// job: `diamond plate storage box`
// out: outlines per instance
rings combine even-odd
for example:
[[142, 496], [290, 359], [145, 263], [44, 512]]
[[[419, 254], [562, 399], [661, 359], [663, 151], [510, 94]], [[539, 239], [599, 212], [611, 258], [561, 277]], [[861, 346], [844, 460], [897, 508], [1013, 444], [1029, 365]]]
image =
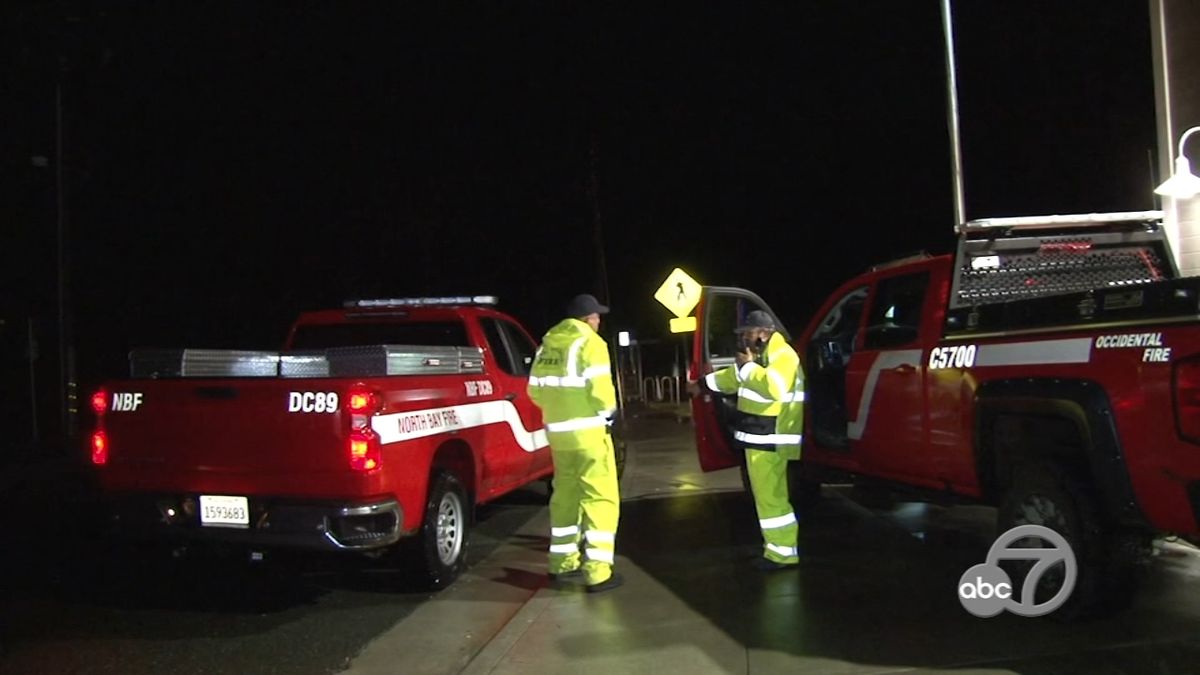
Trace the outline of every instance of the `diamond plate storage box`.
[[130, 352], [130, 375], [135, 378], [152, 379], [187, 377], [276, 377], [279, 371], [279, 356], [277, 352], [258, 351], [187, 349], [137, 349]]
[[333, 348], [326, 351], [331, 377], [360, 377], [422, 374], [426, 375], [445, 374], [482, 373], [482, 350], [476, 347], [440, 347], [397, 345], [381, 345], [377, 346]]

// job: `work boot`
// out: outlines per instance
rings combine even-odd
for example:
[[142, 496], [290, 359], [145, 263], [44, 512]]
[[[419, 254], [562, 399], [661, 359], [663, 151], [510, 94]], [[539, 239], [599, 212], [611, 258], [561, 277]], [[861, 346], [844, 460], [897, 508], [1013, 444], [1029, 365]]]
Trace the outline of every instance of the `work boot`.
[[620, 574], [614, 572], [609, 578], [604, 581], [594, 584], [586, 586], [587, 593], [596, 593], [605, 591], [619, 587], [623, 584], [623, 579]]
[[569, 580], [579, 578], [582, 576], [582, 572], [581, 568], [576, 568], [574, 569], [556, 573], [548, 573], [547, 575], [550, 581], [556, 581]]
[[785, 563], [776, 561], [763, 557], [758, 557], [753, 564], [755, 568], [762, 571], [773, 571], [798, 567], [798, 563]]

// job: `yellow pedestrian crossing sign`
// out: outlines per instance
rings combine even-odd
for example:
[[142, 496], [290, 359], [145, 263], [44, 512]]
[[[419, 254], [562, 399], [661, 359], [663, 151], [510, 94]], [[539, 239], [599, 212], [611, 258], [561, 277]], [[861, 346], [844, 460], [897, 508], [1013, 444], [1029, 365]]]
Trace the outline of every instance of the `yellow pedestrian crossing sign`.
[[688, 316], [698, 303], [700, 299], [702, 286], [680, 268], [675, 268], [655, 293], [654, 298], [681, 319]]

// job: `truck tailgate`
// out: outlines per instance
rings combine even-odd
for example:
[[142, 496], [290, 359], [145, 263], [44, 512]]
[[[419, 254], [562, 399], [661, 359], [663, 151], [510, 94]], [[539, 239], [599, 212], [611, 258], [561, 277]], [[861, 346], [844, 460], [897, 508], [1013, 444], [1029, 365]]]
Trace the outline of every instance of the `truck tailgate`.
[[111, 392], [112, 403], [105, 417], [111, 468], [139, 466], [167, 471], [271, 474], [347, 472], [341, 402], [343, 384], [329, 380], [306, 380], [302, 383], [276, 379], [234, 378], [183, 380], [138, 380], [119, 383]]

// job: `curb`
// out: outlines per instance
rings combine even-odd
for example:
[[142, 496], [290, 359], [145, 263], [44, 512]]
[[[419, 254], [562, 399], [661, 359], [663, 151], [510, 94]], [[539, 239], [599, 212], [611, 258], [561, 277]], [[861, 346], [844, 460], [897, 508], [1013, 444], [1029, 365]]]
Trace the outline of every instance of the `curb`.
[[484, 646], [459, 673], [463, 675], [484, 675], [493, 671], [502, 663], [512, 648], [528, 631], [547, 609], [552, 600], [552, 592], [548, 586], [542, 586]]

